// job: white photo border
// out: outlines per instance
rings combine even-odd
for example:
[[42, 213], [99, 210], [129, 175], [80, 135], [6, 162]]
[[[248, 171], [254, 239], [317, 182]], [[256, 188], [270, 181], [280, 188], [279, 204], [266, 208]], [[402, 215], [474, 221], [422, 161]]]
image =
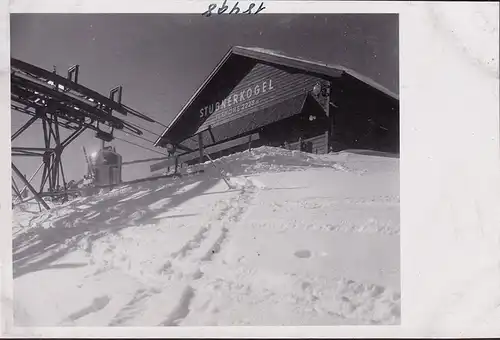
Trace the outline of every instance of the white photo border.
[[[52, 337], [126, 336], [131, 337], [413, 337], [482, 337], [500, 335], [500, 264], [500, 173], [498, 49], [498, 3], [343, 1], [264, 1], [266, 9], [261, 15], [273, 13], [399, 13], [400, 59], [401, 159], [400, 167], [401, 193], [401, 236], [402, 318], [400, 326], [238, 327], [200, 327], [140, 328], [126, 327], [28, 328], [12, 327], [12, 252], [10, 176], [10, 146], [9, 17], [9, 12], [52, 13], [203, 13], [213, 1], [142, 0], [138, 1], [94, 0], [12, 0], [1, 7], [0, 99], [3, 115], [0, 134], [4, 140], [0, 145], [0, 156], [5, 166], [1, 168], [0, 229], [0, 289], [1, 293], [0, 334], [9, 336]], [[496, 283], [498, 294], [488, 299], [480, 293]], [[485, 23], [477, 16], [487, 12]]]

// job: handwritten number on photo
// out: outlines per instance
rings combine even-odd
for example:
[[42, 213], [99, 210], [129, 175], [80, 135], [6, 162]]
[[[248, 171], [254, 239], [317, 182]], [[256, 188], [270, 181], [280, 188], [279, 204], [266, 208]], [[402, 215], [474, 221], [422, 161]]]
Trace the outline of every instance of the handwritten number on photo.
[[237, 14], [241, 11], [240, 10], [238, 6], [239, 2], [236, 2], [236, 3], [232, 9], [229, 13], [230, 14]]
[[[254, 4], [256, 3], [250, 3], [249, 8], [242, 12], [239, 6], [239, 2], [236, 2], [228, 14], [252, 14], [252, 10], [256, 5]], [[213, 14], [215, 14], [215, 9], [217, 8], [217, 4], [213, 3], [208, 6], [207, 12], [206, 10], [202, 15], [208, 17], [209, 17]], [[229, 8], [229, 6], [227, 6], [227, 0], [224, 0], [221, 6], [218, 8], [216, 13], [220, 15], [226, 13], [226, 12]], [[257, 10], [253, 14], [257, 14], [263, 11], [266, 7], [264, 7], [264, 3], [262, 2], [261, 2]]]
[[210, 4], [207, 11], [202, 14], [203, 16], [210, 17], [212, 13], [212, 11], [218, 6], [215, 4]]

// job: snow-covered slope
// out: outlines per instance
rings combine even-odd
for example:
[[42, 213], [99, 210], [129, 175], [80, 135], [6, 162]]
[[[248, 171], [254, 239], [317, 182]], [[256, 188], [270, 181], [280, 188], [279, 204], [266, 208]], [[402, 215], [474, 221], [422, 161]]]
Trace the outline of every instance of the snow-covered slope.
[[30, 212], [22, 207], [16, 209], [14, 217], [14, 276], [15, 324], [21, 326], [63, 325], [94, 326], [296, 325], [391, 324], [400, 323], [399, 190], [399, 159], [349, 153], [325, 155], [314, 155], [273, 148], [262, 147], [216, 160], [216, 165], [227, 173], [232, 184], [231, 190], [221, 179], [219, 171], [209, 163], [200, 165], [206, 172], [175, 179], [165, 179], [122, 187], [99, 195], [79, 198], [46, 212]]

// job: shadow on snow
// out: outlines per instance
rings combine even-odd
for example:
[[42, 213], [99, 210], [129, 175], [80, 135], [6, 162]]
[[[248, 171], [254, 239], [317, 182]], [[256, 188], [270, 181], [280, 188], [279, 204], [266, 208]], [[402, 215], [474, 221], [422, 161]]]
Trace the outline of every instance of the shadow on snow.
[[[102, 237], [126, 228], [156, 223], [158, 214], [168, 212], [194, 197], [240, 190], [236, 189], [216, 192], [207, 192], [221, 181], [220, 174], [209, 164], [205, 163], [201, 166], [206, 169], [204, 174], [174, 179], [164, 179], [118, 188], [100, 196], [82, 197], [42, 213], [29, 221], [29, 231], [17, 233], [13, 240], [13, 266], [14, 278], [36, 271], [53, 268], [69, 268], [80, 265], [53, 264], [58, 260], [76, 249], [80, 241], [85, 238], [91, 248], [93, 242]], [[309, 154], [296, 153], [276, 148], [261, 148], [225, 157], [215, 161], [232, 176], [247, 175], [254, 173], [295, 171], [299, 169], [334, 167], [339, 163], [320, 160]], [[294, 189], [292, 188], [270, 188], [267, 190]], [[184, 215], [173, 215], [165, 218], [181, 217]], [[270, 149], [274, 154], [268, 155]], [[180, 190], [189, 186], [187, 190]]]
[[[184, 179], [154, 181], [137, 187], [132, 190], [136, 192], [146, 191], [146, 193], [137, 198], [124, 201], [123, 196], [119, 194], [121, 189], [116, 189], [106, 194], [97, 202], [92, 202], [96, 197], [80, 198], [42, 214], [46, 219], [52, 219], [49, 227], [45, 228], [39, 225], [19, 235], [13, 239], [13, 266], [14, 278], [36, 271], [45, 269], [71, 267], [53, 263], [77, 248], [80, 241], [86, 238], [90, 245], [96, 240], [111, 233], [115, 233], [125, 228], [154, 223], [154, 218], [161, 212], [166, 212], [199, 195], [204, 193], [216, 185], [221, 180], [214, 177], [194, 176]], [[171, 198], [168, 202], [153, 207], [149, 206], [165, 198]], [[181, 192], [180, 189], [191, 184], [195, 184], [187, 190]], [[181, 215], [174, 215], [169, 218], [181, 217]], [[59, 217], [53, 219], [54, 213]], [[37, 224], [44, 223], [39, 220]]]

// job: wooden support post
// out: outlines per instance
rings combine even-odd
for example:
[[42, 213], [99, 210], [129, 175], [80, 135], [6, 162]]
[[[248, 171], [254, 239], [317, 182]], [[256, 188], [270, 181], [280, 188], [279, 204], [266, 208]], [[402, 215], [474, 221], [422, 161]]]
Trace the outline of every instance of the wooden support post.
[[329, 142], [329, 131], [326, 131], [325, 134], [325, 154], [328, 154], [329, 152], [329, 147], [330, 149]]
[[175, 166], [174, 173], [177, 174], [178, 170], [178, 156], [175, 156]]
[[203, 147], [203, 140], [201, 131], [198, 135], [199, 153], [199, 162], [200, 164], [203, 163], [204, 156]]
[[325, 111], [328, 121], [328, 128], [326, 132], [326, 153], [329, 153], [332, 140], [333, 132], [333, 118], [330, 111], [331, 91], [332, 91], [331, 84], [331, 82], [327, 82], [328, 90], [325, 100], [326, 100], [326, 113]]
[[216, 140], [214, 136], [210, 125], [209, 124], [208, 131], [211, 137], [213, 145], [214, 144], [216, 143]]
[[252, 135], [249, 135], [248, 149], [250, 152], [251, 149]]

